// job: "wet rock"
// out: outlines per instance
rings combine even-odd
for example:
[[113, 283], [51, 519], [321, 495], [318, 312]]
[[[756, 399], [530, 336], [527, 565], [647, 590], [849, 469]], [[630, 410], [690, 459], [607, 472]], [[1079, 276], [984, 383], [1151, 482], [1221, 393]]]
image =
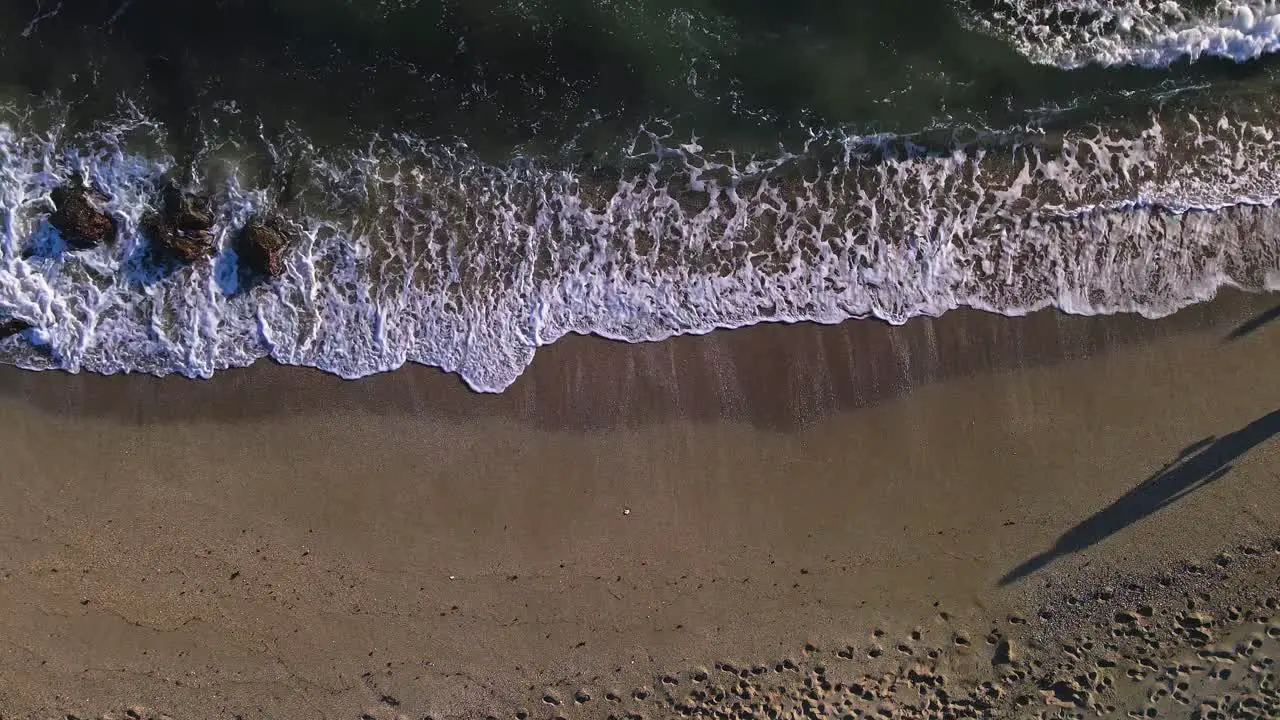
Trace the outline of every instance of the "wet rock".
[[16, 318], [0, 321], [0, 341], [22, 332], [32, 327], [28, 322]]
[[65, 184], [54, 189], [50, 195], [56, 209], [48, 219], [71, 249], [86, 249], [115, 240], [117, 229], [115, 219], [103, 211], [95, 204], [95, 200], [106, 200], [102, 196], [88, 189], [78, 175]]
[[285, 271], [285, 255], [292, 246], [294, 238], [282, 222], [275, 218], [252, 218], [242, 229], [236, 238], [236, 251], [246, 271], [251, 274], [273, 278], [279, 277]]
[[216, 248], [213, 234], [214, 218], [207, 198], [186, 192], [176, 185], [169, 182], [162, 191], [162, 206], [160, 212], [148, 214], [142, 221], [143, 230], [148, 236], [158, 256], [185, 264], [192, 263], [215, 254]]

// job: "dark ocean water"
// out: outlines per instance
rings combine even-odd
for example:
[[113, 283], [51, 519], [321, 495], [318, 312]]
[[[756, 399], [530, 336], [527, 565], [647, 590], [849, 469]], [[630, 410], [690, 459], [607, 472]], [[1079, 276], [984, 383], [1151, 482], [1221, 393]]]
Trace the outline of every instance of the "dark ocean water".
[[[0, 317], [24, 320], [32, 328], [0, 343], [0, 358], [27, 367], [204, 375], [266, 356], [354, 377], [418, 361], [457, 371], [477, 390], [501, 390], [527, 366], [536, 348], [572, 331], [638, 341], [762, 322], [877, 317], [896, 322], [965, 305], [1013, 315], [1050, 305], [1072, 312], [1164, 314], [1209, 297], [1223, 284], [1262, 290], [1280, 282], [1275, 211], [1275, 47], [1280, 44], [1280, 9], [1269, 3], [1150, 2], [1146, 0], [983, 1], [543, 0], [167, 0], [16, 0], [0, 7], [0, 209], [6, 222], [0, 270]], [[162, 177], [176, 177], [214, 200], [220, 250], [214, 260], [160, 275], [144, 267], [143, 214], [156, 207]], [[122, 230], [116, 244], [71, 252], [48, 224], [51, 190], [77, 171], [99, 189]], [[255, 213], [282, 216], [299, 238], [283, 278], [242, 288], [231, 236]]]

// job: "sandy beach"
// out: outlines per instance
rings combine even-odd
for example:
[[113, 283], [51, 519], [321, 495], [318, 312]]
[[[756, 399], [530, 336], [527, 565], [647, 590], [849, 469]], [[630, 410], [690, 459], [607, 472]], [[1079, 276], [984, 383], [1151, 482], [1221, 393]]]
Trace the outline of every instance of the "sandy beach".
[[455, 377], [417, 366], [354, 382], [268, 362], [201, 381], [0, 371], [0, 607], [0, 717], [349, 718], [768, 716], [831, 717], [1078, 717], [1154, 710], [1162, 717], [1273, 717], [1280, 560], [1280, 450], [1270, 437], [1280, 431], [1280, 326], [1264, 323], [1276, 297], [1230, 293], [1162, 320], [1039, 313], [1021, 319], [964, 310], [895, 327], [867, 320], [832, 326], [763, 326], [638, 346], [574, 337], [540, 351], [533, 368], [504, 395], [474, 395]]

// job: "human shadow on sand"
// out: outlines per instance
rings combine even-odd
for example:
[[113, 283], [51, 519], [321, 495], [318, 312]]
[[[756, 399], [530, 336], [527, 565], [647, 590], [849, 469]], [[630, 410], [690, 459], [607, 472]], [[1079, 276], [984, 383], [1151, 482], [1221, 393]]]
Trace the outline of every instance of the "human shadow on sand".
[[1233, 461], [1280, 432], [1280, 410], [1276, 410], [1221, 438], [1210, 437], [1200, 440], [1181, 451], [1176, 459], [1108, 506], [1069, 530], [1050, 549], [1031, 558], [1010, 571], [1000, 580], [999, 585], [1007, 585], [1034, 573], [1060, 557], [1089, 547], [1222, 477], [1231, 469]]
[[1280, 305], [1276, 306], [1254, 316], [1236, 327], [1224, 338], [1223, 342], [1233, 342], [1253, 333], [1257, 330], [1280, 317]]

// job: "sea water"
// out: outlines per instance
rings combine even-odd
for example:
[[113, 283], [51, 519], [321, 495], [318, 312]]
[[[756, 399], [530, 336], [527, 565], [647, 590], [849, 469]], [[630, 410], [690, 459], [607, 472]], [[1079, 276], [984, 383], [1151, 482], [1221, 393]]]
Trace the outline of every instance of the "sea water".
[[[1155, 318], [1209, 298], [1223, 285], [1258, 290], [1280, 285], [1279, 143], [1270, 58], [1278, 11], [1270, 4], [1044, 2], [928, 3], [907, 14], [886, 3], [801, 2], [784, 11], [775, 4], [544, 2], [474, 4], [281, 2], [204, 17], [208, 47], [183, 48], [184, 18], [123, 5], [110, 11], [37, 3], [6, 11], [8, 100], [0, 119], [0, 319], [21, 319], [32, 327], [0, 343], [0, 360], [33, 369], [207, 376], [266, 357], [354, 378], [416, 362], [456, 372], [477, 391], [502, 391], [529, 365], [537, 349], [573, 332], [638, 342], [772, 321], [906, 320], [966, 306], [1015, 316], [1048, 306], [1085, 314], [1132, 312]], [[140, 220], [156, 207], [162, 179], [177, 176], [213, 199], [219, 252], [209, 263], [156, 268]], [[100, 191], [121, 232], [111, 245], [73, 252], [48, 223], [52, 190], [77, 172]], [[243, 286], [231, 238], [255, 214], [282, 217], [298, 238], [279, 279]]]

